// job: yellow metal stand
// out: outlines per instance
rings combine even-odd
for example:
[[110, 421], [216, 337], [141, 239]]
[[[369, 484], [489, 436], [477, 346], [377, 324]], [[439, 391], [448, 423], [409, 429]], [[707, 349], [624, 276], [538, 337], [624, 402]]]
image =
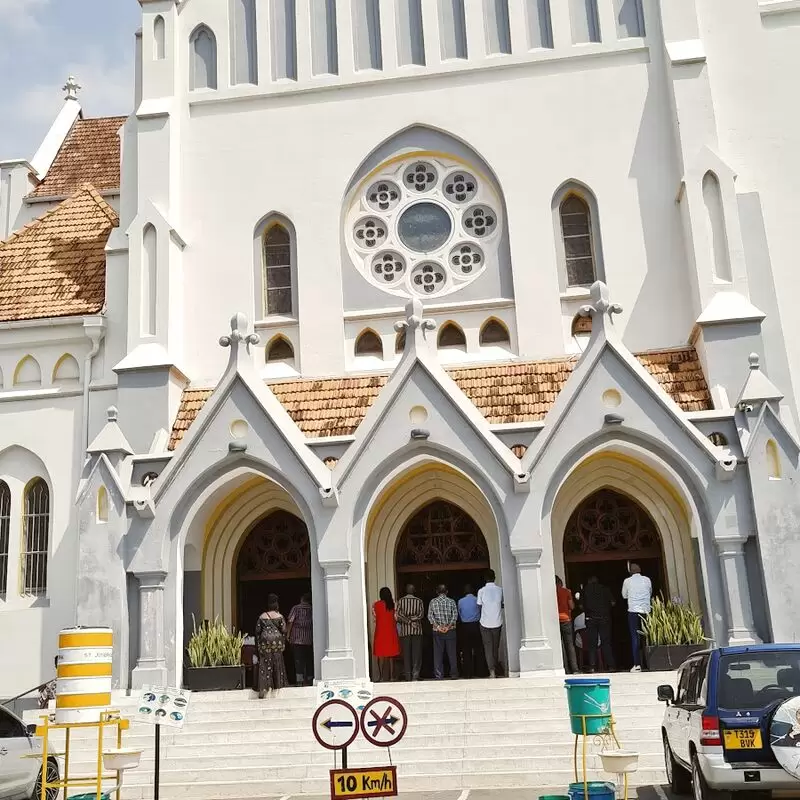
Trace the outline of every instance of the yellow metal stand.
[[[572, 718], [577, 718], [581, 720], [582, 734], [575, 734], [574, 753], [573, 758], [575, 779], [575, 783], [583, 783], [584, 789], [584, 800], [589, 800], [587, 770], [587, 739], [590, 735], [601, 737], [609, 734], [619, 750], [621, 745], [615, 731], [615, 723], [613, 717], [609, 714], [598, 714], [596, 715], [571, 715]], [[600, 719], [608, 720], [607, 734], [587, 734], [587, 720]], [[582, 737], [582, 780], [579, 775], [578, 768], [578, 742]], [[624, 789], [623, 800], [628, 800], [628, 776], [625, 772], [623, 776], [624, 782]]]
[[[42, 753], [42, 776], [40, 800], [47, 800], [47, 789], [63, 789], [66, 800], [68, 789], [81, 787], [85, 788], [90, 787], [94, 789], [97, 800], [101, 800], [104, 793], [102, 787], [104, 781], [116, 781], [115, 787], [107, 791], [116, 793], [116, 799], [120, 800], [120, 792], [122, 780], [121, 772], [117, 771], [107, 775], [103, 774], [103, 760], [104, 736], [106, 729], [116, 728], [116, 748], [122, 748], [122, 731], [129, 729], [129, 720], [120, 718], [120, 711], [101, 712], [99, 722], [51, 724], [49, 716], [43, 716], [41, 724], [36, 727], [36, 735], [42, 737], [43, 742]], [[97, 729], [97, 764], [96, 775], [71, 777], [69, 772], [70, 760], [71, 732], [77, 729]], [[52, 731], [65, 731], [64, 763], [63, 774], [58, 782], [49, 782], [47, 776], [48, 758], [57, 754], [48, 752], [49, 743], [48, 736]]]

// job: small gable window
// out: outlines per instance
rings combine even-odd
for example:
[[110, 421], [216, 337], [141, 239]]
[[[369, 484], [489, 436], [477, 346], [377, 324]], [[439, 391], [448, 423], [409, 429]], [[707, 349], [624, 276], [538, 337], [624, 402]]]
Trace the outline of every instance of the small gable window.
[[75, 385], [79, 383], [80, 379], [80, 369], [77, 361], [70, 353], [64, 353], [54, 367], [52, 381], [54, 385]]
[[153, 25], [153, 58], [156, 60], [163, 60], [166, 56], [166, 41], [165, 22], [163, 16], [156, 15]]
[[494, 345], [510, 345], [510, 338], [508, 330], [504, 324], [496, 319], [492, 318], [485, 323], [481, 329], [479, 342], [481, 346]]
[[383, 346], [380, 337], [373, 331], [368, 329], [364, 331], [358, 336], [355, 346], [355, 356], [375, 356], [383, 358]]
[[587, 336], [591, 334], [592, 328], [592, 319], [590, 315], [582, 316], [579, 314], [573, 318], [571, 329], [572, 336]]
[[777, 444], [774, 439], [769, 439], [766, 444], [766, 461], [769, 478], [773, 480], [780, 480], [782, 476], [781, 462]]
[[287, 227], [280, 223], [276, 222], [267, 227], [263, 237], [264, 263], [263, 283], [264, 287], [264, 310], [267, 315], [291, 315], [293, 311], [292, 285], [293, 253], [294, 249], [291, 235]]
[[207, 89], [217, 89], [217, 48], [215, 36], [207, 26], [201, 24], [193, 33], [190, 39], [190, 90]]
[[405, 348], [406, 337], [406, 333], [405, 328], [398, 332], [395, 339], [395, 350], [396, 354], [402, 354]]
[[292, 344], [283, 336], [280, 335], [273, 338], [267, 347], [266, 358], [266, 362], [285, 362], [294, 360], [294, 350]]
[[455, 348], [466, 349], [466, 340], [463, 330], [456, 324], [452, 322], [448, 322], [441, 328], [438, 338], [438, 348]]
[[591, 285], [596, 279], [595, 261], [590, 208], [584, 199], [575, 194], [569, 194], [560, 204], [560, 216], [567, 280], [567, 286], [580, 286]]
[[708, 439], [716, 446], [721, 447], [728, 447], [728, 440], [726, 436], [722, 433], [717, 431], [712, 433], [708, 435]]
[[100, 486], [97, 493], [97, 501], [96, 518], [98, 523], [105, 523], [108, 521], [109, 509], [109, 503], [107, 490], [104, 486]]

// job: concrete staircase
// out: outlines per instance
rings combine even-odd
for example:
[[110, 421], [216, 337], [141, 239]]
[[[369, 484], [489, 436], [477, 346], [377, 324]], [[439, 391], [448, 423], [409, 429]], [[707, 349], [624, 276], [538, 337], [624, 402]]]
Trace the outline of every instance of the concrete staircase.
[[[391, 752], [391, 762], [398, 766], [399, 791], [520, 788], [564, 788], [573, 780], [572, 761], [574, 738], [570, 731], [562, 677], [520, 679], [403, 683], [375, 687], [403, 702], [410, 718], [406, 737]], [[315, 692], [310, 689], [287, 689], [262, 702], [251, 692], [194, 694], [184, 730], [162, 729], [161, 797], [210, 800], [329, 793], [328, 770], [334, 767], [334, 754], [321, 748], [312, 737], [310, 722], [315, 706]], [[655, 686], [675, 679], [671, 673], [612, 675], [612, 705], [622, 746], [640, 752], [640, 768], [631, 785], [660, 784], [665, 780], [660, 731], [663, 706], [657, 702]], [[133, 722], [123, 745], [144, 748], [141, 767], [126, 774], [124, 796], [128, 800], [152, 799], [154, 727]], [[91, 775], [96, 759], [96, 741], [78, 732], [73, 738], [71, 770]], [[387, 765], [390, 754], [359, 739], [350, 749], [350, 766]], [[600, 771], [599, 742], [589, 740], [591, 779], [614, 780]], [[119, 697], [115, 703], [126, 716], [135, 714], [135, 698]], [[60, 749], [62, 742], [54, 739], [52, 743]]]

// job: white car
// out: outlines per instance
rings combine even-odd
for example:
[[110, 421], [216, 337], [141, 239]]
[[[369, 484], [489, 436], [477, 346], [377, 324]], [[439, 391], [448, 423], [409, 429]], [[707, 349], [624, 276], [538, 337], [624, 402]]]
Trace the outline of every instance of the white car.
[[[35, 736], [35, 725], [26, 726], [24, 722], [4, 707], [0, 705], [0, 800], [37, 800], [41, 797], [42, 741]], [[48, 782], [59, 780], [58, 760], [54, 757], [48, 760]], [[59, 793], [57, 789], [47, 790], [47, 800], [56, 800]]]

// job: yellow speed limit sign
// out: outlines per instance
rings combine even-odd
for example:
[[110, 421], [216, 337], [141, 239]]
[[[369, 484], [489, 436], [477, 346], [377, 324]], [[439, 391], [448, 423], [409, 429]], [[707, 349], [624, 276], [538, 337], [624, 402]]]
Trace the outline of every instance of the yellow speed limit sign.
[[373, 767], [361, 769], [331, 770], [330, 774], [331, 782], [331, 800], [355, 800], [359, 798], [373, 798], [398, 796], [396, 767]]

